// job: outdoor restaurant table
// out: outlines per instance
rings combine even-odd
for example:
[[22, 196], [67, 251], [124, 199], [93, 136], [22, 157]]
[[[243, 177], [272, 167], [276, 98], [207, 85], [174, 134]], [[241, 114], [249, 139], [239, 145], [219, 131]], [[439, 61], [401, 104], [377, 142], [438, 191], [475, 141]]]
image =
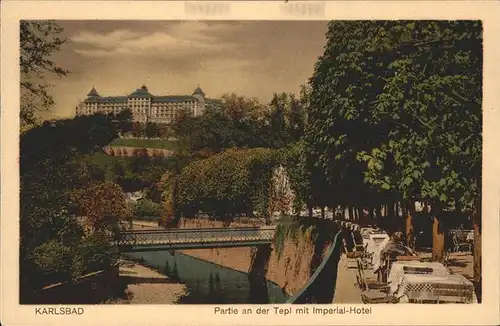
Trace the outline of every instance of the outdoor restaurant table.
[[389, 275], [387, 281], [390, 286], [390, 293], [392, 294], [396, 293], [396, 292], [403, 281], [404, 276], [410, 275], [404, 272], [404, 267], [430, 268], [433, 270], [428, 274], [441, 276], [446, 275], [450, 275], [449, 269], [445, 267], [442, 263], [436, 262], [405, 261], [396, 261], [392, 263]]
[[[443, 275], [421, 274], [404, 274], [402, 281], [395, 294], [395, 297], [398, 298], [400, 303], [417, 302], [429, 301], [434, 302], [465, 303], [477, 303], [477, 299], [474, 291], [474, 287], [472, 283], [462, 275], [455, 274]], [[438, 293], [439, 288], [448, 290], [443, 294]], [[462, 285], [463, 289], [453, 289], [452, 286]]]
[[381, 245], [384, 240], [390, 239], [387, 233], [373, 233], [369, 234], [368, 238], [364, 238], [363, 243], [366, 247], [367, 254], [368, 253], [374, 253], [377, 251], [382, 249]]
[[373, 270], [376, 272], [380, 266], [381, 261], [380, 260], [380, 252], [390, 240], [390, 238], [387, 234], [383, 234], [379, 233], [380, 234], [370, 234], [368, 238], [366, 244], [366, 252], [371, 255], [371, 262], [373, 265]]
[[366, 229], [361, 229], [361, 231], [360, 231], [363, 243], [363, 247], [366, 248], [367, 248], [369, 242], [371, 241], [370, 236], [371, 235], [373, 234], [373, 229], [368, 229], [364, 228]]
[[360, 233], [363, 240], [363, 246], [366, 248], [368, 242], [370, 238], [370, 234], [374, 233], [372, 228], [367, 228], [365, 227], [360, 229]]

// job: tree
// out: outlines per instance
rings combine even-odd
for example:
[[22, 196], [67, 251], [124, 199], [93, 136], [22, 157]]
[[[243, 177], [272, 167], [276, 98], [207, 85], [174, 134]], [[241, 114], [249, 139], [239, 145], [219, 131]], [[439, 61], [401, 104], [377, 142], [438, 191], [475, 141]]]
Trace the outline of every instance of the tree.
[[29, 171], [21, 170], [20, 215], [21, 241], [21, 253], [27, 259], [34, 248], [53, 238], [59, 238], [63, 235], [57, 232], [61, 230], [73, 230], [73, 235], [80, 232], [77, 226], [66, 220], [66, 216], [74, 213], [75, 207], [71, 197], [75, 190], [86, 186], [92, 178], [88, 164], [72, 160], [64, 163], [44, 160], [35, 167], [31, 166]]
[[189, 109], [185, 108], [181, 108], [180, 110], [175, 111], [174, 121], [173, 119], [174, 124], [178, 122], [179, 121], [181, 121], [190, 117], [193, 117], [193, 112]]
[[33, 260], [39, 271], [45, 274], [52, 274], [51, 276], [52, 280], [47, 281], [68, 281], [72, 279], [71, 271], [74, 254], [72, 247], [64, 244], [56, 239], [52, 239], [35, 248], [33, 252]]
[[[333, 60], [325, 58], [317, 64], [317, 70], [311, 81], [313, 90], [309, 115], [304, 138], [309, 149], [305, 154], [306, 165], [311, 175], [312, 193], [314, 203], [319, 206], [326, 206], [335, 207], [340, 204], [351, 208], [371, 205], [370, 200], [374, 195], [363, 181], [364, 166], [355, 160], [357, 152], [370, 147], [370, 143], [376, 139], [369, 126], [366, 126], [357, 114], [363, 111], [361, 107], [353, 104], [353, 107], [347, 106], [346, 99], [337, 94], [346, 94], [346, 86], [347, 80], [336, 79], [329, 81], [330, 75], [327, 60]], [[339, 71], [344, 68], [340, 63], [336, 62]], [[325, 62], [325, 68], [319, 63]], [[346, 72], [337, 72], [341, 75]], [[325, 88], [324, 84], [329, 84]], [[355, 116], [352, 112], [356, 112]]]
[[290, 140], [290, 121], [291, 103], [294, 99], [289, 97], [285, 92], [280, 94], [274, 94], [270, 104], [271, 110], [269, 117], [269, 126], [270, 138], [274, 140], [273, 147], [278, 148], [285, 146]]
[[[347, 185], [355, 185], [358, 197], [376, 199], [389, 205], [389, 212], [394, 216], [393, 202], [409, 203], [415, 200], [425, 201], [430, 204], [436, 223], [444, 223], [443, 211], [450, 210], [461, 212], [465, 210], [479, 211], [481, 176], [481, 100], [482, 30], [480, 22], [466, 21], [421, 21], [417, 22], [397, 21], [371, 21], [367, 22], [334, 22], [329, 25], [324, 55], [318, 60], [311, 82], [311, 109], [309, 113], [306, 139], [311, 148], [307, 156], [310, 171], [325, 175], [328, 187], [338, 188], [336, 193], [347, 203], [356, 195]], [[443, 229], [435, 226], [434, 259], [441, 259], [443, 251]], [[338, 192], [342, 188], [347, 198]], [[481, 255], [475, 254], [475, 261], [479, 260]]]
[[130, 132], [134, 137], [138, 137], [143, 136], [143, 124], [140, 122], [134, 121], [131, 123], [131, 127]]
[[54, 100], [50, 92], [50, 88], [45, 80], [46, 74], [54, 74], [58, 76], [63, 77], [67, 75], [68, 71], [58, 66], [51, 58], [52, 54], [60, 50], [61, 46], [65, 43], [65, 39], [59, 36], [64, 30], [55, 23], [51, 21], [20, 21], [20, 57], [21, 85], [21, 99], [20, 112], [21, 130], [23, 131], [36, 125], [38, 121], [36, 115], [37, 111], [49, 109], [54, 104]]
[[174, 209], [178, 212], [182, 212], [184, 216], [191, 217], [200, 210], [212, 214], [229, 223], [233, 217], [243, 213], [250, 216], [256, 211], [263, 217], [269, 220], [271, 203], [271, 184], [273, 172], [279, 161], [279, 157], [274, 150], [261, 148], [252, 149], [230, 149], [205, 159], [192, 162], [186, 166], [176, 180], [172, 191], [173, 195]]
[[74, 193], [73, 197], [78, 206], [81, 215], [85, 217], [95, 231], [116, 230], [119, 222], [125, 220], [130, 214], [127, 207], [124, 194], [120, 186], [112, 182], [106, 181], [89, 184], [91, 185]]
[[262, 109], [261, 105], [259, 103], [256, 99], [251, 99], [240, 96], [234, 93], [223, 95], [221, 99], [221, 112], [231, 120], [238, 120], [246, 119], [253, 116], [255, 117], [259, 116]]
[[178, 140], [178, 146], [177, 151], [186, 155], [193, 154], [197, 157], [206, 157], [228, 148], [257, 148], [261, 147], [280, 148], [292, 142], [297, 141], [302, 137], [308, 103], [307, 92], [303, 89], [300, 100], [293, 95], [283, 93], [275, 95], [270, 105], [264, 106], [254, 99], [250, 99], [233, 94], [225, 95], [222, 100], [221, 107], [208, 109], [200, 116], [185, 116], [178, 118], [172, 127], [173, 133]]
[[136, 203], [133, 212], [133, 216], [141, 218], [161, 217], [163, 214], [163, 208], [161, 204], [157, 203], [154, 202], [148, 199], [142, 199]]
[[118, 177], [120, 176], [124, 176], [125, 174], [125, 168], [123, 163], [119, 161], [115, 161], [113, 164], [112, 169], [113, 174]]
[[306, 98], [302, 98], [296, 99], [292, 93], [291, 100], [289, 118], [289, 131], [292, 141], [296, 142], [302, 139], [304, 133], [306, 121], [306, 117], [307, 107], [308, 103]]
[[[20, 143], [20, 277], [22, 302], [26, 301], [28, 293], [52, 282], [58, 282], [79, 276], [96, 264], [89, 265], [89, 257], [84, 255], [84, 247], [104, 252], [106, 248], [88, 239], [75, 216], [77, 208], [72, 198], [75, 191], [84, 189], [90, 182], [103, 179], [103, 173], [95, 166], [82, 159], [85, 155], [98, 151], [116, 137], [116, 130], [111, 118], [101, 115], [95, 115], [47, 123], [30, 129], [21, 135]], [[59, 260], [69, 256], [73, 258], [67, 265]], [[102, 256], [101, 267], [111, 260]]]
[[97, 114], [90, 116], [80, 116], [73, 119], [65, 119], [52, 122], [46, 122], [41, 126], [28, 131], [20, 138], [21, 153], [20, 162], [22, 170], [27, 171], [32, 167], [40, 164], [46, 160], [54, 162], [66, 162], [71, 158], [91, 152], [102, 151], [102, 147], [108, 145], [113, 139], [117, 137], [117, 131], [111, 118], [101, 114]]
[[179, 145], [177, 149], [179, 153], [186, 155], [194, 153], [197, 156], [205, 156], [220, 152], [224, 149], [234, 147], [245, 148], [268, 147], [269, 140], [264, 123], [265, 122], [247, 118], [243, 119], [233, 119], [220, 110], [206, 111], [202, 116], [192, 117], [186, 117], [177, 121], [174, 125], [173, 129]]
[[[379, 155], [364, 155], [371, 162], [376, 162], [372, 166], [382, 163], [391, 169], [371, 170], [367, 175], [371, 182], [386, 185], [382, 179], [391, 179], [389, 185], [394, 188], [406, 199], [422, 198], [430, 203], [436, 224], [442, 224], [445, 220], [439, 217], [447, 210], [454, 210], [460, 213], [464, 210], [473, 211], [476, 198], [480, 198], [481, 152], [482, 141], [481, 136], [481, 82], [482, 78], [481, 25], [477, 22], [444, 22], [424, 25], [405, 24], [403, 34], [421, 35], [421, 39], [413, 40], [404, 46], [412, 47], [413, 51], [403, 52], [398, 59], [392, 62], [393, 75], [388, 78], [376, 106], [379, 115], [392, 117], [396, 125], [388, 135], [388, 140], [377, 149], [371, 150]], [[444, 247], [444, 228], [440, 225], [436, 225], [433, 257], [437, 260], [442, 259]], [[397, 171], [397, 175], [388, 171]], [[380, 178], [371, 178], [376, 174]]]
[[296, 212], [300, 214], [304, 205], [305, 204], [309, 212], [309, 217], [312, 217], [312, 212], [314, 204], [311, 187], [311, 175], [306, 166], [306, 145], [304, 141], [301, 141], [294, 144], [290, 147], [283, 150], [284, 152], [286, 170], [290, 179], [291, 186], [295, 194], [293, 206]]
[[131, 110], [127, 108], [127, 109], [122, 110], [117, 114], [116, 115], [116, 119], [118, 123], [118, 127], [121, 133], [124, 134], [128, 133], [128, 132], [132, 131], [133, 127], [133, 114]]
[[157, 124], [152, 122], [147, 122], [145, 128], [145, 135], [147, 138], [151, 138], [158, 137], [160, 132], [160, 130]]

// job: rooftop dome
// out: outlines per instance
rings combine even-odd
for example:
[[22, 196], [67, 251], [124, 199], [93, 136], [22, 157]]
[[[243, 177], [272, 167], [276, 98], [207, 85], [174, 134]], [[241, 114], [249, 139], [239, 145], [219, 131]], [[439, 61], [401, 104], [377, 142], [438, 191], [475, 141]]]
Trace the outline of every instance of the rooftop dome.
[[137, 89], [132, 93], [128, 96], [131, 97], [151, 97], [152, 95], [150, 94], [146, 85], [143, 85], [141, 88]]
[[198, 86], [193, 93], [193, 95], [200, 95], [205, 96], [205, 94], [202, 89]]

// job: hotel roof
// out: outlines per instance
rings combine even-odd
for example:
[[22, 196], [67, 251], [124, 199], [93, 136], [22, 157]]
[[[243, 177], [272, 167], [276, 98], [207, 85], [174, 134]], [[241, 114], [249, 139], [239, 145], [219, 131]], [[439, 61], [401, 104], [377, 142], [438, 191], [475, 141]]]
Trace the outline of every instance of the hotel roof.
[[149, 92], [146, 86], [144, 84], [141, 88], [137, 89], [132, 93], [129, 96], [129, 97], [134, 98], [146, 98], [153, 97], [153, 95], [149, 93]]
[[129, 98], [150, 98], [152, 103], [161, 103], [184, 102], [189, 102], [198, 101], [195, 95], [205, 95], [205, 94], [200, 87], [197, 87], [192, 95], [177, 95], [159, 96], [155, 96], [150, 93], [145, 85], [126, 96], [116, 96], [104, 97], [100, 96], [95, 87], [92, 88], [84, 102], [89, 103], [126, 103]]
[[197, 101], [197, 98], [193, 96], [185, 95], [173, 95], [169, 96], [156, 96], [152, 98], [152, 102], [176, 102], [193, 101]]

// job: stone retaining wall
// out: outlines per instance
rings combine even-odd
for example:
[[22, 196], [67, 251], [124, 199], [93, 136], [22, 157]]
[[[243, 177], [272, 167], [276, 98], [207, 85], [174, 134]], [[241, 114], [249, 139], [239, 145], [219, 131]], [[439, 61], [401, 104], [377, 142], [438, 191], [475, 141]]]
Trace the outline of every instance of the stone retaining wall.
[[[295, 240], [288, 237], [284, 240], [283, 249], [280, 256], [273, 244], [272, 250], [267, 268], [266, 278], [282, 287], [288, 295], [292, 295], [297, 293], [307, 282], [312, 274], [310, 264], [315, 250], [315, 246], [312, 239], [306, 232], [305, 236], [299, 237]], [[251, 268], [252, 258], [257, 249], [248, 247], [234, 248], [201, 249], [191, 250], [181, 250], [182, 253], [211, 262], [226, 267], [247, 273], [249, 273]], [[214, 227], [222, 227], [222, 222], [214, 221], [191, 219], [186, 219], [181, 221], [180, 228]], [[231, 227], [246, 226], [252, 226], [251, 224], [237, 223], [231, 223]]]

